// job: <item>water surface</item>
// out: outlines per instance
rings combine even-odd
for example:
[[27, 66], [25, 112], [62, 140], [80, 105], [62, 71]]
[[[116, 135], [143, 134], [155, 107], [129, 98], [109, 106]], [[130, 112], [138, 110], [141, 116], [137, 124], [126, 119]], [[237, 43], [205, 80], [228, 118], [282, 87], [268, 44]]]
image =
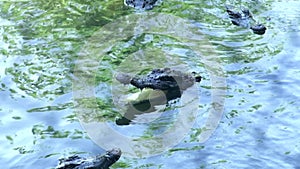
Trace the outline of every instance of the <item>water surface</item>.
[[[227, 86], [224, 112], [218, 128], [206, 142], [202, 143], [195, 139], [199, 132], [196, 127], [177, 145], [162, 154], [147, 158], [138, 159], [123, 157], [111, 168], [179, 168], [259, 168], [300, 168], [297, 162], [300, 157], [299, 125], [300, 91], [298, 85], [300, 81], [299, 58], [300, 17], [299, 12], [300, 3], [296, 1], [262, 1], [246, 0], [241, 2], [225, 1], [164, 1], [151, 11], [173, 15], [187, 20], [208, 39], [213, 46], [226, 75]], [[0, 75], [1, 79], [0, 92], [0, 110], [1, 114], [0, 123], [1, 128], [0, 145], [1, 166], [5, 168], [52, 168], [56, 166], [58, 158], [72, 154], [80, 154], [85, 156], [103, 153], [103, 149], [93, 142], [82, 128], [74, 111], [73, 94], [74, 70], [76, 62], [81, 55], [82, 48], [101, 27], [123, 16], [137, 13], [143, 16], [143, 12], [126, 7], [121, 0], [105, 1], [78, 1], [70, 0], [49, 2], [44, 0], [25, 2], [1, 2], [0, 43]], [[172, 62], [164, 61], [171, 65], [179, 62], [188, 65], [187, 71], [200, 71], [205, 79], [199, 84], [200, 109], [196, 122], [200, 127], [210, 110], [211, 94], [211, 78], [206, 67], [197, 58], [189, 46], [174, 38], [155, 34], [144, 34], [126, 40], [115, 42], [114, 48], [106, 54], [96, 76], [96, 86], [97, 106], [104, 110], [98, 114], [100, 121], [104, 116], [111, 125], [115, 117], [119, 115], [116, 107], [112, 102], [111, 88], [113, 73], [120, 69], [120, 64], [134, 53], [141, 64], [135, 65], [139, 70], [151, 65], [143, 59], [139, 52], [149, 53], [156, 57], [163, 55], [180, 59]], [[224, 8], [224, 4], [231, 4], [237, 7], [248, 7], [256, 19], [266, 25], [268, 29], [263, 36], [253, 34], [250, 30], [234, 26], [230, 22]], [[143, 129], [132, 126], [117, 129], [130, 134], [143, 133]], [[148, 129], [153, 132], [155, 127]]]

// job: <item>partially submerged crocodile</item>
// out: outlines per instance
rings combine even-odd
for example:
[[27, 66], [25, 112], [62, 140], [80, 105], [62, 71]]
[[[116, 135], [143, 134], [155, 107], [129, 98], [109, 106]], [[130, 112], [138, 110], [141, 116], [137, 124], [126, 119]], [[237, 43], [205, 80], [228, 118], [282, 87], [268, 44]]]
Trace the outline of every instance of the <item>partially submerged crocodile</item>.
[[117, 74], [116, 78], [120, 83], [125, 84], [130, 84], [140, 89], [148, 88], [156, 90], [161, 90], [165, 93], [168, 100], [171, 100], [180, 97], [183, 91], [190, 87], [196, 82], [200, 82], [201, 80], [201, 76], [197, 76], [195, 72], [193, 72], [194, 76], [176, 70], [172, 70], [169, 68], [163, 68], [159, 69], [153, 69], [150, 73], [145, 76], [136, 76], [132, 77], [128, 74], [122, 73]]
[[77, 156], [79, 155], [75, 155], [65, 158], [63, 158], [59, 159], [59, 163], [56, 169], [107, 169], [119, 159], [121, 155], [121, 150], [119, 149], [114, 149], [107, 151], [105, 155], [100, 155], [93, 157], [86, 158], [82, 157]]
[[175, 99], [180, 98], [184, 90], [194, 85], [195, 82], [201, 82], [201, 77], [194, 72], [191, 74], [187, 74], [180, 71], [174, 70], [169, 69], [171, 68], [162, 68], [160, 69], [153, 69], [150, 73], [145, 76], [135, 76], [133, 77], [128, 74], [122, 73], [117, 74], [116, 78], [120, 83], [125, 84], [130, 84], [142, 90], [146, 88], [147, 89], [151, 89], [155, 92], [156, 91], [161, 91], [165, 96], [158, 96], [155, 98], [147, 99], [136, 101], [132, 101], [131, 104], [134, 107], [129, 107], [123, 118], [115, 120], [118, 125], [128, 125], [134, 117], [138, 114], [147, 113], [153, 111], [153, 104], [161, 105], [163, 104], [167, 104], [168, 101]]
[[228, 13], [229, 17], [231, 20], [232, 24], [246, 28], [250, 28], [253, 32], [253, 33], [261, 35], [265, 33], [266, 29], [266, 28], [263, 24], [259, 23], [257, 24], [251, 13], [248, 9], [242, 9], [241, 12], [234, 11], [232, 7], [230, 6], [226, 6], [226, 12]]
[[137, 9], [143, 9], [148, 10], [152, 9], [157, 1], [158, 0], [124, 0], [124, 4], [128, 6], [133, 7]]

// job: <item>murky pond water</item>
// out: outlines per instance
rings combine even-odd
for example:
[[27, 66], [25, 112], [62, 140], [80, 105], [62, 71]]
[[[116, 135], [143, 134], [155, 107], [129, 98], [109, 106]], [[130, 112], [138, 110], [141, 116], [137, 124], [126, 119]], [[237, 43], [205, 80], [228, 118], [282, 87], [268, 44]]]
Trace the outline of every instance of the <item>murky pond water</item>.
[[[28, 1], [0, 2], [0, 63], [1, 67], [0, 72], [1, 83], [0, 88], [0, 125], [1, 129], [0, 142], [0, 155], [2, 168], [52, 168], [56, 166], [58, 158], [72, 154], [79, 154], [86, 156], [103, 153], [105, 146], [97, 145], [102, 142], [91, 132], [100, 134], [106, 138], [110, 138], [105, 132], [96, 130], [96, 126], [101, 122], [125, 136], [138, 136], [144, 139], [148, 139], [165, 129], [165, 121], [146, 124], [134, 124], [127, 126], [115, 126], [115, 118], [120, 116], [122, 108], [122, 100], [125, 95], [137, 91], [130, 87], [118, 84], [114, 79], [115, 72], [144, 73], [154, 68], [167, 66], [190, 72], [194, 71], [202, 73], [203, 79], [193, 93], [199, 97], [198, 108], [191, 127], [184, 138], [161, 153], [150, 157], [134, 158], [124, 155], [112, 168], [186, 168], [300, 168], [298, 161], [300, 157], [300, 104], [299, 100], [300, 94], [300, 52], [300, 1], [246, 0], [241, 2], [217, 0], [213, 1], [186, 1], [162, 0], [152, 11], [138, 11], [123, 5], [123, 0], [103, 1], [83, 1], [67, 0], [55, 1]], [[226, 81], [224, 110], [217, 128], [207, 140], [199, 139], [205, 131], [202, 127], [213, 108], [214, 79], [211, 73], [220, 69]], [[252, 34], [251, 30], [232, 25], [224, 8], [225, 3], [238, 7], [248, 7], [256, 20], [266, 25], [268, 31], [263, 35]], [[89, 108], [95, 108], [95, 112], [76, 115], [78, 108], [78, 98], [79, 94], [85, 94], [81, 104]], [[150, 12], [163, 14], [164, 18], [150, 17], [149, 22], [144, 22]], [[161, 116], [172, 116], [170, 121], [181, 115], [175, 110], [170, 110], [178, 114], [166, 112]], [[214, 65], [208, 64], [213, 54]], [[170, 141], [177, 135], [167, 135]], [[161, 23], [159, 19], [166, 19], [165, 26]], [[159, 25], [151, 29], [146, 28], [155, 24]], [[200, 47], [201, 58], [196, 52]], [[181, 107], [189, 107], [188, 102]], [[153, 146], [153, 151], [159, 148]]]

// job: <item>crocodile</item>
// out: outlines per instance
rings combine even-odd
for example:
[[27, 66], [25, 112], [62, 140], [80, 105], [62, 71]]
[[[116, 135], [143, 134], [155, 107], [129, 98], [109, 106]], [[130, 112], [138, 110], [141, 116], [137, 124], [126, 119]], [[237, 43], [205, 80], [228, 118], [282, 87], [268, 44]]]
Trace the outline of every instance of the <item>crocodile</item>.
[[98, 155], [94, 157], [90, 157], [86, 158], [75, 155], [69, 156], [71, 157], [63, 158], [59, 159], [59, 163], [57, 167], [54, 169], [109, 169], [109, 167], [117, 161], [118, 161], [121, 155], [121, 150], [117, 148], [114, 148], [114, 149], [107, 151], [106, 154], [102, 155]]
[[255, 19], [254, 19], [252, 14], [251, 13], [248, 9], [242, 9], [241, 12], [234, 11], [233, 8], [233, 7], [227, 5], [226, 8], [226, 12], [228, 13], [229, 17], [231, 20], [232, 24], [242, 27], [246, 28], [250, 28], [253, 32], [254, 33], [259, 35], [263, 35], [265, 32], [267, 28], [262, 24], [260, 23], [256, 23]]
[[[124, 73], [120, 73], [116, 75], [116, 80], [125, 85], [130, 84], [143, 91], [146, 89], [151, 89], [153, 94], [157, 91], [163, 92], [159, 94], [158, 94], [151, 98], [147, 97], [151, 94], [148, 94], [144, 99], [138, 99], [138, 101], [134, 100], [130, 102], [131, 108], [130, 105], [123, 118], [116, 119], [116, 124], [121, 125], [128, 125], [135, 116], [135, 115], [143, 113], [148, 113], [154, 111], [154, 105], [158, 105], [167, 104], [168, 101], [180, 98], [184, 90], [194, 85], [195, 82], [200, 82], [202, 77], [193, 71], [192, 74], [187, 74], [180, 71], [169, 69], [171, 68], [161, 68], [159, 69], [153, 69], [151, 72], [144, 76], [133, 76], [133, 77], [128, 74]], [[149, 90], [145, 90], [148, 92], [149, 93]], [[161, 94], [163, 93], [163, 97]]]
[[133, 7], [137, 9], [140, 9], [149, 10], [153, 8], [157, 1], [158, 0], [124, 0], [124, 4], [127, 6]]
[[117, 74], [116, 76], [116, 80], [123, 84], [130, 84], [140, 89], [148, 88], [156, 90], [160, 90], [164, 92], [166, 94], [167, 100], [171, 100], [180, 97], [183, 91], [190, 87], [195, 83], [193, 82], [200, 82], [201, 80], [201, 76], [195, 74], [197, 73], [193, 72], [191, 73], [194, 75], [190, 75], [182, 72], [181, 71], [173, 70], [169, 68], [161, 68], [159, 69], [154, 69], [149, 73], [145, 76], [136, 76], [132, 77], [128, 74], [122, 73]]

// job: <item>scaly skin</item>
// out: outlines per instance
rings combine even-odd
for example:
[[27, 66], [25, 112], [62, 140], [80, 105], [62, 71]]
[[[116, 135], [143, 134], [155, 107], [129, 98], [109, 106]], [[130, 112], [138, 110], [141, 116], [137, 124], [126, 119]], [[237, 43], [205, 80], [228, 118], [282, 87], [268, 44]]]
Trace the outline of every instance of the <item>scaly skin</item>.
[[99, 155], [95, 157], [83, 158], [85, 157], [79, 157], [78, 155], [74, 155], [66, 158], [59, 159], [59, 163], [56, 169], [107, 169], [119, 159], [121, 155], [121, 150], [116, 148], [117, 149], [114, 149], [107, 151], [105, 155]]

